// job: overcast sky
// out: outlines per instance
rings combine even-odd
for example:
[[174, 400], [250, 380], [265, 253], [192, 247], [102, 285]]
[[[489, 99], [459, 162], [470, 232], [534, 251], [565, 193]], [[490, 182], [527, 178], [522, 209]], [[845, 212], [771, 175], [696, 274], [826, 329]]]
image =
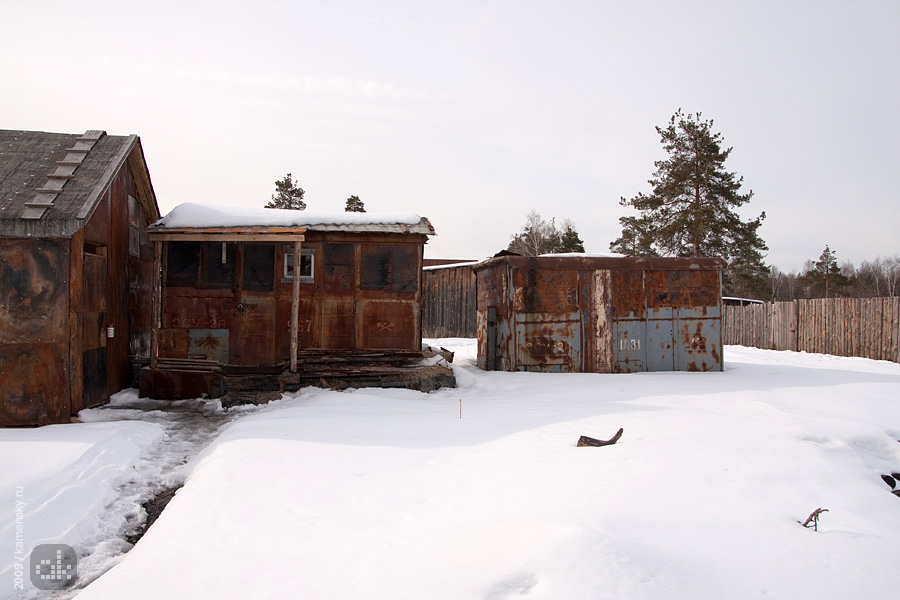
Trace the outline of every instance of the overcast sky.
[[572, 219], [589, 252], [605, 252], [620, 232], [618, 218], [628, 213], [617, 201], [648, 190], [654, 161], [664, 157], [655, 125], [664, 125], [678, 108], [710, 118], [733, 151], [726, 165], [755, 193], [743, 215], [768, 214], [760, 233], [770, 247], [767, 262], [790, 272], [830, 245], [840, 260], [860, 261], [900, 253], [897, 177], [900, 159], [900, 1], [605, 2], [601, 1], [303, 2], [113, 2], [0, 0], [0, 111], [2, 128], [78, 133], [91, 129], [140, 136], [162, 213], [185, 201], [262, 207], [274, 192], [274, 182], [289, 172], [301, 183], [310, 209], [342, 211], [348, 195], [359, 195], [369, 211], [413, 212], [429, 217], [439, 234], [426, 245], [426, 257], [483, 258], [503, 249], [534, 208], [545, 218]]

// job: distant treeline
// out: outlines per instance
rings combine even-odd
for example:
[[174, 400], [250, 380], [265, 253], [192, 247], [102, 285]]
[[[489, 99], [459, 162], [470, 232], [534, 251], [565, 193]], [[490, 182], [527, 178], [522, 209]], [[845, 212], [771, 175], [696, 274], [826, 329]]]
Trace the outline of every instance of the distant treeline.
[[857, 269], [852, 262], [846, 261], [839, 265], [827, 247], [819, 261], [808, 260], [800, 274], [794, 271], [786, 273], [771, 265], [768, 280], [768, 289], [754, 295], [758, 299], [772, 301], [788, 301], [798, 299], [844, 297], [849, 298], [858, 298], [897, 297], [900, 293], [900, 254], [889, 257], [879, 257], [869, 261], [864, 261]]

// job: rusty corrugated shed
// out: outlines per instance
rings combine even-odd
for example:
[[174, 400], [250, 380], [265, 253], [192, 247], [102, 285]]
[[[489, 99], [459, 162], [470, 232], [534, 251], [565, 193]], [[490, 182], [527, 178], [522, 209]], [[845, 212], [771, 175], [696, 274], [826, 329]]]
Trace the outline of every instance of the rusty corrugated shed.
[[707, 371], [722, 370], [721, 297], [721, 271], [726, 263], [716, 258], [654, 258], [573, 256], [545, 257], [504, 256], [492, 258], [476, 266], [478, 298], [478, 365], [489, 370], [564, 372]]

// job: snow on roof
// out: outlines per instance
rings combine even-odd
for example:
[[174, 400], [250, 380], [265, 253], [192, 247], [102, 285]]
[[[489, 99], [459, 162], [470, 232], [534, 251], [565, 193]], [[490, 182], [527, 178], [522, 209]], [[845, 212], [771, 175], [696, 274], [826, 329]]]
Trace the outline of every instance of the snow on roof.
[[423, 267], [423, 271], [438, 270], [444, 269], [457, 268], [463, 266], [472, 266], [479, 263], [479, 261], [473, 260], [471, 261], [466, 261], [436, 265], [427, 266]]
[[541, 257], [574, 257], [597, 258], [619, 258], [626, 257], [626, 255], [617, 253], [592, 253], [570, 252], [568, 253], [550, 253], [538, 255]]
[[262, 227], [295, 227], [321, 231], [339, 230], [344, 231], [367, 231], [436, 234], [428, 219], [412, 213], [373, 213], [304, 211], [294, 210], [204, 205], [193, 203], [184, 203], [177, 206], [152, 226], [154, 228], [184, 228], [239, 227], [253, 226]]

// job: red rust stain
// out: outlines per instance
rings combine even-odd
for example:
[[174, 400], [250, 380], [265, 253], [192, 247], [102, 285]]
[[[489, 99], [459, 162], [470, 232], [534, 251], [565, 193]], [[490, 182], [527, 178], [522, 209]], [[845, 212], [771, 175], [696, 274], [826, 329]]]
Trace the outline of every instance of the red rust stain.
[[67, 374], [64, 367], [66, 360], [56, 344], [0, 344], [0, 389], [2, 393], [2, 409], [0, 413], [0, 426], [22, 426], [69, 422], [69, 408]]
[[685, 324], [682, 328], [681, 334], [683, 346], [691, 353], [696, 353], [705, 354], [707, 350], [707, 340], [702, 331], [702, 322], [696, 322], [696, 330], [693, 334], [689, 330], [689, 325]]

